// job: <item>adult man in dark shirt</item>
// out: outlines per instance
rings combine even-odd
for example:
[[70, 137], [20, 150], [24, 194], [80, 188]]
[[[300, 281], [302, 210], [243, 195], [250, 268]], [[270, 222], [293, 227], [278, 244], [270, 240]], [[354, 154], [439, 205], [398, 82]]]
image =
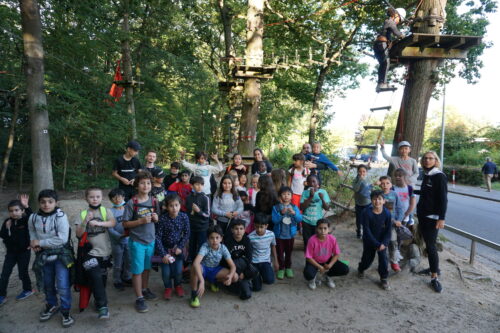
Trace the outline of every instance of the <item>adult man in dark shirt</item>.
[[162, 168], [158, 166], [155, 165], [156, 159], [157, 159], [157, 155], [155, 151], [153, 150], [149, 150], [146, 155], [145, 158], [146, 163], [144, 167], [144, 169], [148, 171], [152, 174], [156, 171], [154, 170], [161, 170]]
[[487, 158], [486, 159], [486, 163], [483, 165], [482, 170], [484, 177], [487, 189], [487, 192], [491, 192], [492, 187], [491, 186], [491, 182], [492, 178], [496, 175], [498, 175], [498, 172], [496, 164], [492, 161], [490, 157], [489, 157]]
[[114, 161], [112, 175], [115, 178], [119, 181], [118, 187], [122, 189], [125, 193], [125, 199], [126, 203], [135, 193], [135, 190], [133, 186], [134, 179], [136, 175], [142, 168], [140, 161], [136, 157], [141, 147], [138, 142], [133, 140], [127, 144], [125, 154], [119, 157]]

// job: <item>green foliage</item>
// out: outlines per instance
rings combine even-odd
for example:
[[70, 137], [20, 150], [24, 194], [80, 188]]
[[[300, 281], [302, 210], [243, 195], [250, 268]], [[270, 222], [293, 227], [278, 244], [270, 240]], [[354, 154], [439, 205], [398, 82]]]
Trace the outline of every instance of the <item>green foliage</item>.
[[296, 152], [291, 150], [287, 148], [278, 147], [278, 148], [271, 151], [269, 155], [269, 158], [274, 168], [284, 168], [282, 169], [288, 170], [288, 168], [292, 162], [292, 157]]
[[482, 173], [480, 167], [472, 167], [460, 165], [452, 166], [454, 165], [445, 165], [443, 169], [444, 172], [447, 176], [450, 183], [452, 179], [452, 171], [455, 170], [456, 172], [455, 180], [458, 183], [476, 186], [483, 184], [483, 178]]

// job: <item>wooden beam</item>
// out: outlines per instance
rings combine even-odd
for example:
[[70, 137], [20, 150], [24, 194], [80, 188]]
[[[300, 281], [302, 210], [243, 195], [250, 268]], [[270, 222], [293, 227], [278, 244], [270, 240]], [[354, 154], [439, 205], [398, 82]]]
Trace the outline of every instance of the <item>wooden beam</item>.
[[415, 58], [413, 59], [422, 58], [430, 58], [453, 59], [463, 59], [467, 57], [467, 50], [455, 49], [448, 50], [441, 48], [426, 48], [422, 50], [418, 47], [406, 47], [401, 53], [398, 57], [401, 58]]

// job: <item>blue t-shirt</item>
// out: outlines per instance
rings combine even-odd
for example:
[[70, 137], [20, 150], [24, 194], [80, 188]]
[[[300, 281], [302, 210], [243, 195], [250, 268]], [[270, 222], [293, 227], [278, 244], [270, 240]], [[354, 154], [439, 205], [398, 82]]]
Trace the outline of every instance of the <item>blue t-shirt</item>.
[[[311, 225], [316, 226], [318, 220], [323, 218], [323, 212], [322, 201], [320, 197], [319, 198], [319, 193], [323, 193], [323, 199], [328, 205], [331, 201], [329, 196], [327, 192], [323, 189], [318, 189], [315, 193], [313, 198], [308, 208], [305, 209], [303, 213], [303, 221]], [[310, 197], [310, 189], [308, 189], [303, 192], [301, 199], [301, 204], [305, 201]]]
[[390, 192], [386, 194], [385, 192], [383, 195], [386, 201], [384, 206], [390, 211], [392, 219], [394, 220], [401, 221], [403, 217], [404, 213], [402, 210], [401, 202], [400, 201], [398, 195], [394, 190], [390, 190]]
[[213, 249], [207, 244], [209, 243], [204, 243], [201, 247], [199, 251], [198, 255], [202, 255], [203, 257], [201, 264], [207, 267], [211, 267], [211, 268], [219, 266], [221, 260], [231, 258], [231, 256], [227, 248], [224, 244], [220, 244], [218, 249]]
[[266, 230], [265, 234], [261, 236], [257, 235], [256, 231], [254, 231], [248, 236], [252, 245], [252, 263], [256, 263], [271, 262], [271, 245], [276, 245], [275, 235], [272, 231]]

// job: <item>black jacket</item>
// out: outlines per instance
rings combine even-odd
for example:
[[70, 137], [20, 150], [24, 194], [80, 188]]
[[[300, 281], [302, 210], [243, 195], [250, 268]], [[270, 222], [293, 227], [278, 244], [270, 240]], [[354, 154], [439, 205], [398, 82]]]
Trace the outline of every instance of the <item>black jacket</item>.
[[[190, 222], [190, 228], [191, 232], [199, 232], [208, 230], [210, 212], [209, 201], [208, 196], [202, 192], [198, 193], [194, 191], [186, 198], [186, 214], [188, 215]], [[194, 212], [192, 208], [193, 203], [197, 205], [200, 209], [199, 213]]]
[[5, 220], [0, 230], [0, 238], [3, 239], [8, 252], [20, 252], [29, 251], [28, 247], [30, 246], [30, 239], [28, 225], [28, 221], [29, 217], [32, 213], [31, 208], [25, 208], [25, 215], [21, 219], [17, 220], [13, 220], [10, 229], [10, 233], [6, 226], [6, 222], [8, 219]]
[[434, 168], [428, 172], [424, 173], [424, 175], [420, 190], [413, 191], [420, 196], [417, 206], [417, 216], [422, 217], [426, 217], [430, 215], [437, 215], [440, 220], [444, 220], [447, 208], [447, 178], [445, 174], [438, 169]]

